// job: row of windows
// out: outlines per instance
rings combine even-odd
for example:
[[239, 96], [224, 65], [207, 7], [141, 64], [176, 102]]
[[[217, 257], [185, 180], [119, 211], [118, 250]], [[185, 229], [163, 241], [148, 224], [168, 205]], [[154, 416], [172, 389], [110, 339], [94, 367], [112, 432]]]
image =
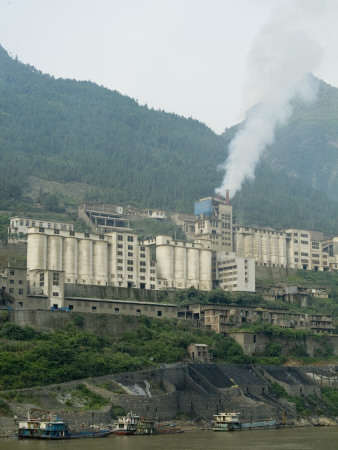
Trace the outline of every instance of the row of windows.
[[[14, 288], [9, 288], [9, 294], [14, 294]], [[19, 295], [23, 295], [24, 291], [23, 293], [23, 289], [18, 289], [18, 293]]]

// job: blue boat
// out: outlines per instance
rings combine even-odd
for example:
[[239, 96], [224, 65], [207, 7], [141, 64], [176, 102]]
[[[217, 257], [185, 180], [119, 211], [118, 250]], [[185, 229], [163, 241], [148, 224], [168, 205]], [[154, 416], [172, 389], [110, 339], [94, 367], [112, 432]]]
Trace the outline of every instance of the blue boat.
[[30, 438], [50, 440], [71, 439], [96, 438], [101, 437], [105, 437], [111, 434], [111, 430], [93, 427], [89, 428], [84, 428], [77, 430], [71, 430], [66, 422], [56, 417], [54, 420], [44, 420], [27, 418], [29, 420], [19, 423], [18, 436], [20, 438]]

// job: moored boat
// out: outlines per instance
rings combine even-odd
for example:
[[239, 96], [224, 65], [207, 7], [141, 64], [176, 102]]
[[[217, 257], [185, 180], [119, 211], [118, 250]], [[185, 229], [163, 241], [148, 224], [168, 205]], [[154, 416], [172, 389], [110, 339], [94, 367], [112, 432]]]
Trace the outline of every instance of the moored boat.
[[142, 418], [138, 422], [135, 434], [140, 435], [153, 435], [157, 434], [157, 429], [155, 425], [155, 421]]
[[112, 433], [110, 429], [104, 429], [96, 427], [84, 428], [77, 430], [71, 430], [67, 423], [57, 417], [53, 418], [49, 417], [48, 420], [32, 419], [29, 416], [27, 421], [19, 422], [18, 437], [21, 438], [30, 438], [50, 440], [71, 439], [90, 438], [105, 437]]
[[140, 417], [131, 412], [124, 416], [119, 416], [116, 424], [112, 431], [114, 434], [119, 435], [128, 435], [135, 434], [136, 432], [138, 423], [140, 419]]
[[245, 422], [239, 420], [240, 413], [234, 412], [223, 412], [213, 416], [212, 431], [234, 431], [238, 430], [261, 429], [276, 428], [278, 424], [276, 420], [272, 419], [256, 421]]

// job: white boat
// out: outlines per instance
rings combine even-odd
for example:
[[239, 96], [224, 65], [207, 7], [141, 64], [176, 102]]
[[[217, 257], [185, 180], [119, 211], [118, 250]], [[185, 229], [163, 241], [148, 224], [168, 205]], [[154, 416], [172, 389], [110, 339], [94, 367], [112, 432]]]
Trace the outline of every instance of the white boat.
[[239, 417], [241, 413], [235, 412], [224, 412], [214, 415], [212, 430], [215, 431], [234, 431], [239, 430], [260, 429], [275, 428], [278, 426], [277, 421], [273, 419], [263, 420], [257, 420], [248, 422], [240, 421]]
[[129, 413], [125, 416], [119, 416], [117, 422], [112, 430], [114, 434], [119, 435], [126, 435], [135, 434], [140, 417], [139, 416], [132, 413]]

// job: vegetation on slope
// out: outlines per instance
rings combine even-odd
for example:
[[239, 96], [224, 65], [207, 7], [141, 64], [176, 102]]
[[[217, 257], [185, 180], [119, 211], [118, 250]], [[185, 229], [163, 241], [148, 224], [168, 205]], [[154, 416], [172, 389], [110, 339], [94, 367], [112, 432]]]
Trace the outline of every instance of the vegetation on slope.
[[[213, 194], [216, 187], [220, 185], [223, 174], [215, 169], [226, 159], [228, 143], [239, 126], [231, 128], [222, 136], [217, 136], [208, 128], [197, 121], [140, 106], [132, 99], [89, 82], [55, 79], [31, 67], [10, 58], [4, 49], [0, 47], [0, 193], [0, 208], [16, 212], [41, 211], [62, 211], [74, 206], [74, 191], [58, 190], [56, 182], [81, 186], [82, 201], [98, 200], [125, 205], [131, 203], [144, 207], [160, 208], [169, 211], [192, 212], [194, 200]], [[321, 82], [317, 102], [309, 106], [295, 104], [295, 113], [289, 124], [278, 130], [275, 144], [267, 150], [254, 182], [246, 182], [241, 192], [233, 198], [234, 211], [240, 223], [280, 228], [293, 227], [321, 230], [334, 233], [338, 232], [338, 203], [330, 200], [326, 194], [337, 200], [337, 116], [338, 90]], [[38, 200], [26, 194], [32, 177], [45, 182]], [[54, 181], [55, 193], [45, 187], [48, 181]]]
[[80, 82], [58, 79], [45, 75], [34, 68], [11, 59], [4, 50], [0, 47], [0, 160], [3, 170], [0, 179], [4, 178], [19, 188], [7, 187], [7, 194], [19, 200], [25, 187], [23, 180], [32, 175], [49, 180], [55, 180], [63, 182], [78, 181], [85, 182], [97, 187], [102, 201], [126, 203], [132, 200], [146, 207], [163, 207], [181, 210], [191, 209], [193, 200], [207, 192], [212, 192], [221, 179], [221, 175], [216, 173], [216, 167], [225, 157], [224, 141], [204, 125], [192, 119], [185, 119], [174, 114], [151, 110], [132, 99], [89, 82]]

